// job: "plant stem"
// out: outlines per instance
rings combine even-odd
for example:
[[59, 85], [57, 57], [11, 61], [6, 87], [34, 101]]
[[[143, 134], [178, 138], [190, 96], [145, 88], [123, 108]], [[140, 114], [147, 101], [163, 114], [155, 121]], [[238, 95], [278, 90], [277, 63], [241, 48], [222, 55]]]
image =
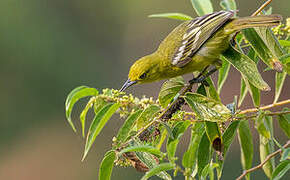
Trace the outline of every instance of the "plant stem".
[[255, 11], [251, 16], [255, 16], [259, 14], [264, 8], [272, 2], [272, 0], [270, 0], [266, 1], [261, 7], [260, 5], [260, 8]]
[[[244, 171], [242, 175], [241, 175], [235, 180], [243, 180], [241, 179], [247, 175], [247, 174], [259, 169], [263, 167], [267, 162], [268, 161], [272, 158], [278, 154], [282, 152], [282, 149], [278, 149], [278, 150], [268, 155], [265, 160], [258, 165], [250, 169]], [[283, 147], [284, 149], [289, 147], [290, 145], [290, 139]]]
[[258, 108], [253, 108], [244, 110], [238, 113], [239, 114], [244, 114], [248, 113], [257, 112], [260, 110], [264, 110], [279, 106], [286, 105], [286, 104], [290, 104], [290, 99], [286, 99], [288, 100], [281, 101], [277, 103], [271, 104]]

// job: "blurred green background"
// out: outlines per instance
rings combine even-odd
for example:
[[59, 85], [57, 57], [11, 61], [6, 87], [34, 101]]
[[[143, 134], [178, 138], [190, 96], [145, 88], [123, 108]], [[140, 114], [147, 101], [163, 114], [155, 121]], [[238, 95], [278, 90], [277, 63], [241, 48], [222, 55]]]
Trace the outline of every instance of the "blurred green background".
[[[129, 66], [138, 58], [153, 51], [164, 37], [180, 22], [172, 20], [146, 18], [150, 14], [166, 12], [182, 12], [192, 16], [196, 16], [189, 0], [146, 0], [141, 1], [125, 0], [119, 1], [113, 0], [0, 0], [0, 7], [0, 109], [0, 179], [11, 180], [52, 180], [67, 179], [71, 180], [88, 179], [97, 179], [98, 166], [104, 154], [111, 146], [111, 140], [123, 121], [115, 117], [110, 121], [96, 141], [85, 162], [80, 162], [84, 146], [84, 141], [79, 132], [75, 135], [65, 119], [64, 112], [64, 102], [67, 94], [76, 86], [85, 85], [100, 89], [107, 88], [119, 88], [126, 79]], [[223, 179], [232, 179], [241, 173], [239, 148], [237, 140], [233, 145], [227, 158]], [[224, 103], [230, 103], [239, 92], [239, 74], [232, 67], [230, 76], [225, 85], [221, 95]], [[264, 0], [236, 0], [240, 16], [248, 15], [255, 11], [258, 6], [262, 4]], [[139, 96], [145, 95], [156, 97], [161, 83], [136, 86], [127, 91]], [[138, 173], [132, 168], [114, 168], [112, 179], [135, 179], [143, 174]], [[290, 5], [289, 0], [274, 0], [271, 5], [274, 13], [282, 14], [285, 19], [289, 15]], [[261, 74], [274, 90], [274, 72], [266, 72]], [[271, 103], [273, 99], [273, 91], [262, 94], [263, 104]], [[289, 98], [289, 79], [287, 77], [281, 99]], [[74, 120], [78, 120], [77, 116], [85, 101], [74, 109]], [[276, 134], [283, 144], [287, 138], [277, 129]], [[188, 135], [186, 135], [181, 143], [180, 152], [184, 149], [188, 141]], [[252, 175], [257, 178], [266, 178], [260, 170]], [[252, 106], [251, 100], [248, 95], [243, 108]], [[220, 10], [219, 1], [212, 0], [216, 10]], [[255, 142], [258, 142], [257, 135], [254, 130]], [[254, 164], [259, 161], [257, 153]], [[259, 149], [256, 144], [255, 149]]]

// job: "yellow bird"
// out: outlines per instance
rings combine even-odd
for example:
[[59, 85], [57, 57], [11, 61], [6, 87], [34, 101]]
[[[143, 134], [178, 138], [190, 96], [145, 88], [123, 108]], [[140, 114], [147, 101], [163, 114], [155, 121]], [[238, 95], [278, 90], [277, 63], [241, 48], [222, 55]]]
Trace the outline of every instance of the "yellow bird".
[[164, 79], [167, 79], [197, 71], [201, 72], [209, 66], [215, 64], [215, 68], [211, 70], [205, 75], [200, 76], [193, 81], [197, 82], [201, 82], [208, 76], [217, 70], [220, 65], [219, 57], [229, 46], [230, 41], [234, 33], [242, 29], [256, 27], [270, 27], [278, 25], [283, 18], [279, 15], [265, 15], [249, 17], [234, 18], [234, 11], [219, 11], [184, 22], [175, 28], [162, 42], [156, 51], [149, 55], [143, 57], [139, 59], [131, 66], [127, 80], [120, 90], [122, 91], [135, 84], [152, 82]]

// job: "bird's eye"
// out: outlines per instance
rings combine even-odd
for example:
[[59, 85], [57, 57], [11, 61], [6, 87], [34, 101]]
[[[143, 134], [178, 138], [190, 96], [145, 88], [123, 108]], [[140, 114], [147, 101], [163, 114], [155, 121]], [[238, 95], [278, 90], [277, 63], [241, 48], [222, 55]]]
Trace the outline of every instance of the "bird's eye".
[[141, 80], [146, 78], [147, 74], [145, 73], [143, 73], [139, 78], [140, 80], [141, 78]]

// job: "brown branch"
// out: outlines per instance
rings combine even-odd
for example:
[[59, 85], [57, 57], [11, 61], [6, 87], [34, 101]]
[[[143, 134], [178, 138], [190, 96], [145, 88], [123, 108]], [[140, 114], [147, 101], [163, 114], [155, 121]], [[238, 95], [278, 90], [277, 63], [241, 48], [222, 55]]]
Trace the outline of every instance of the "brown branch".
[[[282, 151], [282, 149], [278, 149], [278, 150], [268, 155], [265, 160], [258, 165], [250, 169], [244, 171], [242, 175], [237, 178], [236, 180], [243, 180], [241, 179], [247, 175], [247, 174], [252, 172], [261, 168], [272, 158], [278, 154], [280, 154]], [[290, 139], [283, 147], [283, 149], [290, 147]]]
[[290, 99], [286, 99], [288, 100], [281, 101], [277, 103], [267, 105], [262, 107], [256, 108], [247, 109], [240, 112], [237, 114], [244, 114], [248, 113], [257, 112], [260, 110], [264, 110], [279, 106], [286, 105], [286, 104], [290, 104]]

